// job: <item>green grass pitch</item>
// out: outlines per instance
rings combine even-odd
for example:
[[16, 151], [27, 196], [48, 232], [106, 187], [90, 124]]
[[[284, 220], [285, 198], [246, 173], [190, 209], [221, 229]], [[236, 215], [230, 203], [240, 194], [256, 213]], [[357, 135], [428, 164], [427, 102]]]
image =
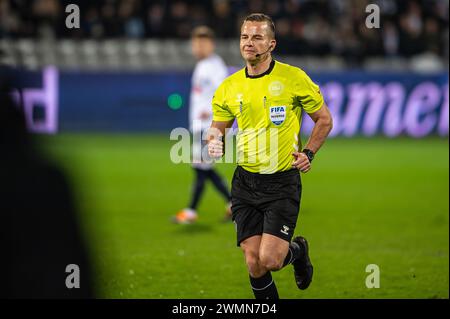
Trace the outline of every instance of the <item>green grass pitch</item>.
[[[310, 288], [302, 292], [296, 288], [291, 265], [274, 274], [281, 298], [449, 298], [449, 173], [448, 140], [439, 138], [415, 139], [358, 138], [352, 139], [329, 139], [316, 158], [312, 171], [302, 176], [303, 195], [296, 233], [304, 235], [310, 241], [310, 255], [315, 268], [315, 274]], [[169, 157], [169, 149], [175, 142], [169, 140], [168, 134], [139, 135], [61, 134], [43, 138], [45, 147], [54, 159], [67, 169], [77, 194], [77, 204], [82, 216], [96, 269], [96, 284], [99, 297], [108, 298], [253, 298], [242, 253], [235, 245], [235, 232], [233, 223], [221, 223], [226, 204], [209, 184], [199, 208], [200, 219], [196, 225], [174, 225], [169, 222], [170, 217], [188, 203], [193, 174], [189, 164], [173, 165]], [[380, 269], [380, 288], [368, 289], [365, 285], [367, 264], [377, 264]], [[215, 166], [230, 182], [234, 168], [233, 164], [222, 164]]]

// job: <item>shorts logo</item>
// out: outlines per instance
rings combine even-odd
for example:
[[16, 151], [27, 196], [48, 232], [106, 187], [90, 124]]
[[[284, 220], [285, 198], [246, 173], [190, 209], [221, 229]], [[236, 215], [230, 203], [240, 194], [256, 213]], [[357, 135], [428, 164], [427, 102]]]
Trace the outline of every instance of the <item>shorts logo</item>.
[[283, 123], [286, 117], [286, 106], [271, 106], [269, 112], [270, 110], [270, 118], [271, 122], [275, 124], [275, 125], [279, 125]]
[[281, 226], [284, 228], [280, 230], [280, 232], [286, 235], [290, 235], [288, 234], [289, 228], [289, 227], [285, 225]]

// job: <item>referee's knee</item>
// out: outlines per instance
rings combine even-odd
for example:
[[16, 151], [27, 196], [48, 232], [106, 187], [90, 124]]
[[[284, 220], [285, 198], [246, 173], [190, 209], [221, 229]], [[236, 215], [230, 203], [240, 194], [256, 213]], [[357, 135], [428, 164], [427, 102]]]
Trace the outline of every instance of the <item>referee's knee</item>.
[[246, 262], [248, 270], [250, 276], [254, 278], [258, 278], [264, 275], [267, 271], [260, 262], [259, 258], [257, 254], [246, 254]]
[[273, 254], [261, 254], [259, 258], [259, 259], [261, 266], [270, 271], [275, 271], [280, 270], [283, 266], [283, 260], [282, 260]]

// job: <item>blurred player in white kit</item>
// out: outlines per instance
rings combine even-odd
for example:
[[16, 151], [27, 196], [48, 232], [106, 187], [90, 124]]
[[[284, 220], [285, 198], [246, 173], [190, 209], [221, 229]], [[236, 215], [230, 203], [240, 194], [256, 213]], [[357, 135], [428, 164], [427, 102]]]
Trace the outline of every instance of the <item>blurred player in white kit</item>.
[[203, 194], [205, 183], [208, 179], [212, 182], [216, 189], [224, 198], [226, 202], [226, 207], [225, 220], [231, 220], [231, 196], [227, 186], [224, 181], [213, 168], [213, 164], [207, 153], [206, 142], [202, 138], [203, 131], [209, 129], [212, 121], [212, 98], [216, 89], [228, 75], [227, 67], [221, 57], [215, 54], [214, 32], [208, 27], [204, 26], [200, 26], [193, 29], [191, 37], [192, 53], [198, 61], [193, 72], [191, 89], [189, 117], [190, 129], [193, 135], [193, 161], [192, 166], [195, 172], [195, 180], [193, 186], [190, 202], [188, 206], [177, 213], [173, 218], [173, 222], [181, 224], [189, 224], [195, 222], [198, 218], [197, 207]]

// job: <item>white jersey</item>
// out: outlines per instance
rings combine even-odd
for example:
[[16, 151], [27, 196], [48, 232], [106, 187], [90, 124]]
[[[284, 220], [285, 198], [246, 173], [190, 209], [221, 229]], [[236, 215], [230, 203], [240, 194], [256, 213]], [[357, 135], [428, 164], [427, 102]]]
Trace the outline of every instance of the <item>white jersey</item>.
[[[212, 98], [217, 88], [228, 75], [227, 67], [221, 57], [215, 54], [213, 54], [208, 57], [199, 61], [196, 65], [193, 74], [191, 82], [190, 107], [189, 114], [190, 131], [197, 131], [206, 129], [210, 127], [212, 120]], [[209, 115], [206, 119], [202, 119], [201, 116], [204, 112]], [[193, 126], [194, 121], [200, 121], [195, 124]]]

